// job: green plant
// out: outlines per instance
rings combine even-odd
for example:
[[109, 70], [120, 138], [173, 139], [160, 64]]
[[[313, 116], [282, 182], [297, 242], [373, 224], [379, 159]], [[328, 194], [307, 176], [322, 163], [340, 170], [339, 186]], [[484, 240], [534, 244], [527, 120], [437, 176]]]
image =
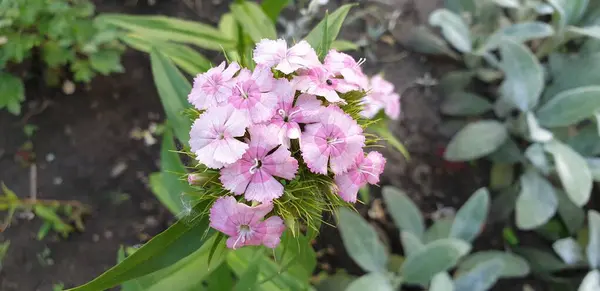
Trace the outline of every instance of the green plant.
[[[47, 84], [56, 86], [62, 78], [72, 78], [76, 81], [88, 82], [98, 73], [105, 75], [114, 72], [122, 72], [123, 68], [120, 63], [120, 56], [123, 50], [122, 46], [117, 41], [118, 34], [115, 30], [96, 24], [92, 18], [94, 11], [94, 5], [88, 0], [59, 0], [55, 1], [37, 0], [7, 0], [0, 2], [0, 109], [5, 108], [13, 114], [20, 114], [20, 104], [25, 98], [25, 91], [23, 81], [18, 77], [8, 73], [11, 66], [20, 64], [27, 60], [31, 60], [31, 74], [42, 74]], [[67, 74], [70, 70], [72, 77]]]

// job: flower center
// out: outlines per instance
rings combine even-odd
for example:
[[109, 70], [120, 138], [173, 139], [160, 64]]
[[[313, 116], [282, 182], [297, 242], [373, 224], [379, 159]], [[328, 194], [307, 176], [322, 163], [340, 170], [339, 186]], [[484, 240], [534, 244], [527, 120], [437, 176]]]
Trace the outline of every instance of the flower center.
[[254, 174], [256, 171], [257, 170], [261, 168], [262, 166], [262, 161], [258, 159], [255, 159], [255, 163], [254, 164], [249, 170], [250, 174]]
[[250, 229], [249, 225], [240, 225], [239, 227], [239, 231], [242, 232], [249, 232], [250, 230]]
[[333, 137], [329, 137], [325, 140], [327, 140], [327, 144], [331, 145], [340, 144], [338, 143], [343, 143], [344, 141], [344, 140]]

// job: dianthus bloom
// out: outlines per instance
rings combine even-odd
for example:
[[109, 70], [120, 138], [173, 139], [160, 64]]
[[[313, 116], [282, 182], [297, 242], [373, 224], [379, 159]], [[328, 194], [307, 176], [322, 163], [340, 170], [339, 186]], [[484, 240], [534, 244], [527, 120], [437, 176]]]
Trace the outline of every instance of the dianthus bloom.
[[370, 152], [366, 157], [362, 154], [358, 155], [355, 160], [354, 165], [348, 172], [335, 176], [335, 182], [339, 189], [339, 194], [345, 202], [356, 202], [357, 194], [360, 188], [364, 186], [368, 183], [373, 185], [379, 183], [379, 177], [383, 170], [386, 162], [384, 157], [378, 152]]
[[285, 229], [285, 226], [282, 219], [277, 216], [272, 216], [263, 221], [263, 218], [273, 209], [273, 205], [269, 203], [263, 204], [253, 207], [238, 202], [231, 195], [217, 199], [210, 211], [210, 226], [220, 231], [229, 236], [226, 242], [228, 247], [234, 249], [245, 246], [252, 245], [264, 245], [270, 248], [274, 248], [279, 244], [281, 235]]
[[247, 200], [262, 202], [269, 202], [283, 194], [284, 186], [274, 178], [278, 177], [290, 180], [294, 178], [298, 168], [298, 161], [292, 157], [290, 151], [280, 145], [277, 134], [278, 128], [264, 125], [257, 125], [250, 128], [250, 137], [249, 148], [240, 160], [222, 169], [220, 178], [224, 188], [229, 190], [236, 194], [244, 194]]
[[236, 62], [226, 66], [225, 62], [203, 74], [197, 76], [188, 100], [202, 113], [192, 125], [190, 133], [190, 149], [196, 159], [203, 167], [188, 175], [188, 183], [196, 190], [206, 191], [205, 199], [214, 201], [210, 210], [210, 226], [229, 236], [226, 243], [229, 248], [237, 248], [249, 245], [262, 245], [272, 248], [277, 247], [285, 227], [284, 221], [299, 219], [301, 223], [322, 217], [313, 217], [317, 206], [326, 210], [324, 205], [343, 205], [340, 199], [331, 200], [331, 195], [339, 195], [344, 201], [355, 202], [359, 188], [369, 184], [377, 184], [385, 164], [383, 156], [376, 152], [364, 153], [366, 139], [362, 128], [369, 122], [355, 116], [357, 112], [373, 116], [383, 108], [391, 116], [399, 115], [399, 104], [394, 103], [393, 86], [378, 76], [370, 80], [363, 74], [361, 66], [364, 60], [356, 61], [349, 55], [333, 50], [329, 51], [322, 64], [309, 42], [301, 41], [289, 48], [285, 40], [262, 40], [255, 48], [253, 58], [257, 65], [255, 69], [241, 68]]
[[331, 170], [335, 174], [339, 174], [347, 171], [354, 161], [357, 155], [361, 154], [365, 143], [365, 138], [362, 134], [362, 128], [351, 117], [335, 106], [331, 105], [320, 115], [320, 123], [306, 125], [305, 131], [302, 135], [301, 144], [302, 155], [306, 164], [312, 172], [322, 174], [327, 174], [328, 162]]

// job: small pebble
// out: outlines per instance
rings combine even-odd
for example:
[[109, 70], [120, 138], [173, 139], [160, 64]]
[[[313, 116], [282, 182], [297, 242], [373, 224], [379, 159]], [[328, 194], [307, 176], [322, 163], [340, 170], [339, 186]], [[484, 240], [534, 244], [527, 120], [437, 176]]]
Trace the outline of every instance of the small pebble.
[[63, 183], [63, 179], [60, 177], [54, 177], [53, 182], [54, 185], [61, 185]]
[[104, 232], [104, 237], [107, 239], [111, 239], [113, 236], [113, 232], [109, 230], [108, 230]]
[[127, 165], [126, 163], [121, 161], [122, 162], [119, 162], [112, 168], [111, 173], [111, 177], [114, 178], [119, 176], [127, 169]]
[[155, 217], [151, 216], [149, 216], [145, 218], [145, 224], [150, 227], [154, 227], [158, 226], [159, 222], [158, 221]]
[[76, 88], [74, 83], [73, 82], [69, 80], [65, 80], [63, 83], [62, 87], [63, 93], [67, 94], [65, 95], [70, 95], [74, 93]]
[[48, 153], [46, 156], [46, 161], [49, 163], [55, 160], [55, 155], [52, 153]]
[[94, 242], [98, 242], [100, 240], [100, 236], [97, 234], [93, 234], [92, 237], [92, 241]]

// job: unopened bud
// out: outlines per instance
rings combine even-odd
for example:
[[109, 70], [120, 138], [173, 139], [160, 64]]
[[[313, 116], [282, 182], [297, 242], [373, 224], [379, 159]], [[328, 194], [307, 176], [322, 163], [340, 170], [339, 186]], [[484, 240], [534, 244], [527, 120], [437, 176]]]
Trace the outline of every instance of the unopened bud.
[[201, 175], [197, 174], [189, 174], [188, 177], [188, 181], [189, 185], [197, 185], [201, 183], [204, 179]]

